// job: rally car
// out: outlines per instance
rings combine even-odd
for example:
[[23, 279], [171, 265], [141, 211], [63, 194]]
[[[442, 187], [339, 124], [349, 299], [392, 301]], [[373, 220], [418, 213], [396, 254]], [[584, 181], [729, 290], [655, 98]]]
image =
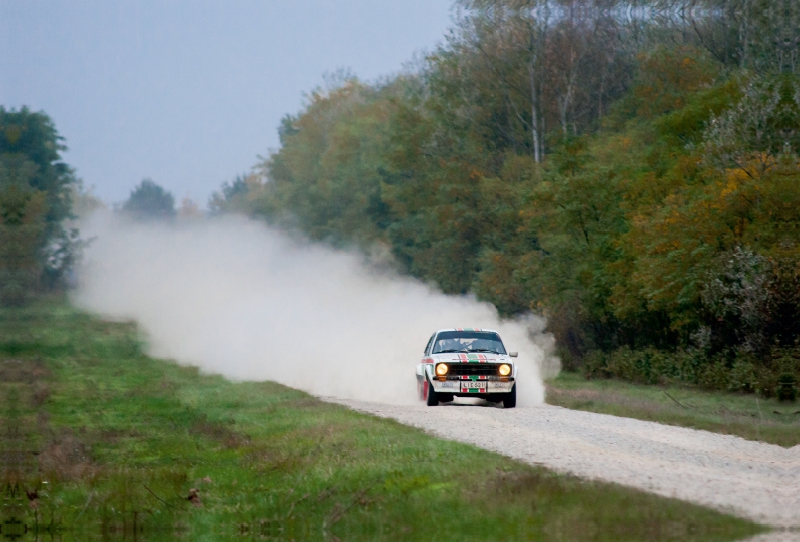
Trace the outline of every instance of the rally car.
[[494, 403], [503, 403], [504, 408], [512, 408], [516, 407], [517, 385], [517, 367], [511, 358], [517, 358], [517, 352], [507, 352], [501, 339], [495, 330], [464, 328], [439, 330], [432, 335], [425, 348], [422, 361], [416, 368], [417, 388], [419, 398], [426, 401], [428, 406], [435, 406], [442, 402], [451, 402], [456, 397], [478, 397]]

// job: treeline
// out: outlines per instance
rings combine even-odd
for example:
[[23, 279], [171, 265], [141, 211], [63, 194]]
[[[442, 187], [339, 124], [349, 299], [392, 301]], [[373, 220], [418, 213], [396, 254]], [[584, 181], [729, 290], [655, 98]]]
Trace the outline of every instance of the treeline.
[[599, 0], [459, 0], [454, 25], [445, 42], [414, 69], [384, 82], [369, 85], [350, 77], [311, 93], [304, 111], [284, 119], [279, 129], [281, 146], [250, 174], [225, 185], [210, 203], [215, 212], [243, 212], [303, 231], [311, 237], [338, 245], [386, 246], [407, 273], [437, 284], [447, 293], [474, 293], [508, 316], [528, 311], [546, 315], [568, 366], [649, 382], [671, 377], [714, 387], [792, 395], [800, 366], [799, 267], [800, 169], [800, 80], [798, 76], [798, 5], [762, 1], [625, 4]]
[[[84, 190], [73, 169], [62, 160], [61, 154], [66, 147], [51, 118], [43, 112], [33, 112], [27, 108], [9, 109], [0, 106], [0, 307], [17, 307], [25, 305], [45, 293], [62, 290], [75, 284], [74, 267], [90, 240], [82, 239], [76, 226], [78, 214], [87, 215], [104, 204]], [[145, 179], [131, 191], [131, 195], [117, 211], [133, 220], [169, 219], [178, 215], [185, 216], [200, 214], [197, 206], [187, 198], [176, 211], [174, 196], [150, 180]]]
[[[84, 249], [92, 240], [81, 239], [77, 227], [78, 215], [85, 216], [105, 205], [84, 188], [72, 169], [62, 160], [61, 153], [66, 150], [63, 138], [59, 135], [51, 118], [43, 112], [32, 112], [27, 108], [7, 109], [0, 105], [0, 307], [17, 307], [25, 305], [43, 294], [63, 290], [75, 285], [74, 268]], [[125, 219], [138, 221], [183, 219], [201, 217], [200, 209], [190, 198], [184, 198], [177, 209], [172, 194], [149, 179], [143, 179], [131, 192], [129, 198], [115, 209]]]
[[44, 113], [32, 112], [26, 108], [19, 110], [7, 110], [0, 105], [0, 305], [17, 306], [23, 304], [39, 292], [51, 289], [66, 279], [82, 244], [76, 229], [67, 227], [71, 214], [74, 194], [81, 188], [72, 171], [61, 159], [60, 153], [66, 148], [51, 119]]

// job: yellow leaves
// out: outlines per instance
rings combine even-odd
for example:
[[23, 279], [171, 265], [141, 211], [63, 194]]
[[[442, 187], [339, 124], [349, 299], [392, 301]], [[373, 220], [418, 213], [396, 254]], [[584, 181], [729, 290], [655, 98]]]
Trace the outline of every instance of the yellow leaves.
[[[739, 186], [735, 182], [729, 181], [722, 189], [719, 193], [719, 198], [725, 198], [730, 195], [739, 190]], [[718, 206], [721, 207], [721, 205]]]
[[649, 219], [650, 218], [642, 214], [634, 214], [629, 217], [632, 224], [635, 228], [640, 228], [644, 227]]
[[747, 182], [751, 177], [752, 179], [753, 174], [745, 170], [737, 168], [738, 169], [731, 169], [727, 170], [725, 177], [730, 185], [734, 184], [739, 185]]
[[[697, 293], [698, 277], [716, 254], [742, 244], [770, 251], [790, 235], [796, 240], [800, 235], [800, 224], [792, 231], [788, 225], [790, 221], [800, 223], [800, 167], [794, 164], [781, 169], [775, 160], [754, 157], [740, 167], [720, 172], [711, 171], [697, 172], [697, 181], [674, 184], [666, 196], [650, 201], [639, 193], [630, 199], [632, 208], [627, 217], [630, 228], [615, 244], [629, 263], [624, 271], [626, 278], [612, 294], [613, 304], [621, 314], [635, 306], [635, 300], [644, 300], [650, 308], [676, 312], [680, 304], [690, 302]], [[793, 211], [781, 213], [786, 207]]]

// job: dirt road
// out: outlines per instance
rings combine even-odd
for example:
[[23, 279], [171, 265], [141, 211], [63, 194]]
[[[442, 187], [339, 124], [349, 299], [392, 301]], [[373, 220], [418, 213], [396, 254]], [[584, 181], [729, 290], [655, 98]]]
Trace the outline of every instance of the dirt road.
[[[438, 436], [476, 445], [531, 464], [535, 464], [587, 478], [619, 483], [667, 496], [695, 502], [781, 528], [800, 528], [800, 446], [789, 449], [730, 436], [619, 417], [572, 410], [547, 405], [509, 410], [486, 405], [458, 404], [441, 405], [437, 407], [391, 405], [325, 398], [363, 412], [395, 419], [402, 423], [419, 427]], [[800, 532], [790, 532], [762, 540], [800, 540]]]

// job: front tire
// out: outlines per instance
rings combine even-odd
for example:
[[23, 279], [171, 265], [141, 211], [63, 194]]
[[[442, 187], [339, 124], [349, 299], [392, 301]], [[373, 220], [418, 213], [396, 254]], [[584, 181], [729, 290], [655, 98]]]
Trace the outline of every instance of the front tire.
[[503, 399], [503, 406], [507, 409], [511, 408], [515, 408], [517, 400], [517, 389], [515, 383], [511, 392], [506, 395]]
[[432, 384], [426, 379], [425, 383], [427, 388], [426, 401], [427, 406], [437, 406], [439, 403], [439, 395], [433, 388]]

